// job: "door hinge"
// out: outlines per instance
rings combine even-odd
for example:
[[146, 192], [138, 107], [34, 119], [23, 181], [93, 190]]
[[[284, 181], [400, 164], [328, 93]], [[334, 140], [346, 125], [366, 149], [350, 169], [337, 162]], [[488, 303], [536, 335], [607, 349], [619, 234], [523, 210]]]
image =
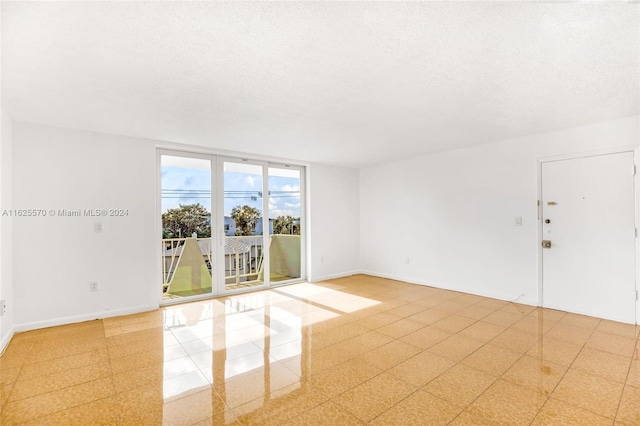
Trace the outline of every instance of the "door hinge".
[[537, 219], [540, 220], [540, 200], [537, 200]]
[[638, 235], [638, 228], [635, 228], [635, 236], [637, 239]]
[[637, 167], [635, 164], [633, 167], [633, 176], [636, 176], [637, 172]]
[[635, 295], [636, 297], [636, 301], [640, 300], [639, 299], [639, 293], [636, 289]]

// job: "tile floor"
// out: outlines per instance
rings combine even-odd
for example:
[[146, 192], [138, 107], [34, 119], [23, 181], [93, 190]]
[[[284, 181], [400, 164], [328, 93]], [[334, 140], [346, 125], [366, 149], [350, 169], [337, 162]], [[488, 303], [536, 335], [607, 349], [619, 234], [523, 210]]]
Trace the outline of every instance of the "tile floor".
[[640, 425], [640, 327], [390, 280], [360, 275], [313, 284], [298, 284], [270, 290], [169, 307], [157, 311], [16, 334], [0, 361], [0, 424], [79, 425], [101, 424], [140, 425], [217, 425], [221, 424], [346, 425], [439, 425]]

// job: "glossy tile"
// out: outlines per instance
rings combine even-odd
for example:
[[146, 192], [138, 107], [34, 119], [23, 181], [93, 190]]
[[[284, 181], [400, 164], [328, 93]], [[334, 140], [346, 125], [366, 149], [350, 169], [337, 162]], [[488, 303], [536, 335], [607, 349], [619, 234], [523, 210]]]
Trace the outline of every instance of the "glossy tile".
[[0, 412], [2, 411], [9, 397], [14, 386], [13, 382], [5, 384], [0, 384]]
[[[127, 344], [142, 340], [151, 340], [155, 339], [166, 345], [165, 339], [168, 337], [172, 338], [171, 334], [166, 334], [161, 323], [158, 323], [156, 327], [152, 329], [147, 329], [133, 332], [116, 334], [111, 336], [107, 336], [106, 341], [108, 346], [115, 346]], [[173, 341], [169, 345], [177, 344], [177, 341]]]
[[483, 342], [457, 335], [453, 335], [445, 340], [430, 347], [428, 351], [437, 355], [449, 358], [456, 361], [460, 361], [465, 358], [478, 349], [483, 346]]
[[362, 425], [363, 423], [340, 406], [331, 401], [328, 401], [294, 418], [283, 425], [324, 425], [328, 426], [339, 425], [349, 426], [354, 425]]
[[567, 370], [566, 366], [526, 355], [517, 360], [502, 377], [504, 379], [512, 383], [520, 385], [531, 389], [541, 394], [550, 395], [564, 375]]
[[631, 360], [627, 357], [625, 357], [598, 350], [585, 347], [577, 357], [571, 367], [572, 368], [616, 382], [623, 383], [626, 381], [629, 370]]
[[487, 419], [481, 417], [477, 417], [471, 414], [465, 410], [456, 417], [453, 421], [448, 424], [451, 426], [471, 426], [469, 425], [478, 426], [495, 426], [500, 424]]
[[479, 321], [460, 331], [458, 334], [462, 336], [471, 338], [482, 341], [486, 343], [505, 331], [505, 327], [497, 325], [488, 323], [481, 321]]
[[417, 390], [417, 387], [406, 382], [402, 381], [387, 373], [383, 373], [354, 388], [345, 392], [333, 399], [333, 401], [360, 420], [364, 422], [369, 422], [382, 413]]
[[125, 392], [133, 389], [155, 385], [161, 388], [163, 379], [163, 365], [160, 363], [143, 368], [139, 368], [121, 373], [115, 374], [112, 377], [115, 392], [118, 393]]
[[632, 386], [636, 388], [640, 388], [640, 359], [634, 359], [631, 363], [626, 383], [628, 386]]
[[201, 391], [163, 403], [162, 418], [163, 424], [179, 426], [186, 426], [215, 417], [220, 417], [225, 414], [229, 410], [218, 395], [210, 387]]
[[590, 411], [613, 420], [615, 416], [620, 400], [624, 384], [615, 382], [574, 369], [570, 368], [560, 382], [554, 391], [551, 396], [562, 401], [570, 404]]
[[52, 343], [52, 344], [36, 342], [29, 354], [24, 359], [25, 364], [35, 363], [81, 354], [87, 352], [99, 351], [105, 348], [106, 344], [104, 340], [90, 340], [92, 341], [78, 342], [71, 341]]
[[500, 311], [509, 312], [523, 317], [527, 315], [536, 310], [536, 307], [528, 305], [521, 304], [514, 302], [509, 302], [500, 308]]
[[314, 386], [308, 383], [302, 383], [293, 384], [271, 393], [270, 398], [266, 400], [262, 398], [249, 402], [234, 409], [234, 413], [238, 416], [238, 421], [244, 425], [281, 424], [328, 401], [329, 397]]
[[109, 425], [118, 425], [114, 399], [109, 397], [53, 413], [21, 424], [27, 426], [57, 426], [61, 425], [70, 426], [85, 426], [90, 424]]
[[564, 315], [560, 321], [560, 324], [564, 324], [579, 327], [593, 331], [597, 327], [601, 320], [597, 318], [572, 313], [568, 313]]
[[111, 358], [110, 361], [112, 372], [115, 375], [124, 373], [138, 369], [156, 367], [162, 370], [164, 361], [164, 351], [159, 349], [151, 350], [117, 358]]
[[612, 425], [611, 419], [601, 416], [591, 412], [555, 399], [550, 398], [534, 419], [532, 426], [551, 426], [556, 425], [579, 426], [589, 425], [590, 426], [608, 426]]
[[312, 284], [306, 283], [179, 305], [139, 314], [86, 322], [16, 334], [0, 360], [0, 423], [43, 425], [218, 425], [381, 424], [388, 425], [603, 424], [640, 425], [640, 327], [435, 288], [362, 275], [356, 275]]
[[95, 363], [87, 366], [74, 369], [69, 369], [57, 374], [49, 375], [45, 381], [42, 377], [38, 377], [26, 380], [19, 380], [13, 388], [9, 401], [14, 401], [52, 392], [83, 383], [109, 377], [110, 375], [110, 369], [108, 363]]
[[485, 322], [501, 326], [508, 327], [512, 326], [523, 318], [523, 315], [511, 312], [503, 311], [499, 310], [481, 319]]
[[494, 338], [490, 343], [493, 346], [499, 347], [518, 353], [523, 354], [533, 347], [536, 344], [540, 337], [539, 335], [526, 332], [518, 329], [510, 328]]
[[395, 315], [406, 319], [411, 316], [427, 309], [426, 307], [415, 303], [409, 303], [396, 307], [395, 307], [385, 312], [389, 314]]
[[640, 333], [640, 326], [635, 325], [631, 324], [626, 324], [608, 320], [602, 319], [594, 331], [607, 333], [630, 338], [638, 337]]
[[450, 333], [457, 333], [473, 324], [477, 320], [458, 315], [452, 314], [432, 324], [433, 327], [446, 331]]
[[508, 382], [503, 380], [498, 380], [492, 385], [477, 399], [472, 403], [466, 411], [470, 414], [474, 416], [495, 424], [513, 425], [522, 424], [530, 424], [544, 404], [547, 398], [546, 396], [523, 387]]
[[470, 355], [462, 361], [462, 364], [494, 376], [499, 377], [513, 365], [521, 356], [521, 354], [499, 347], [488, 344], [482, 347]]
[[512, 329], [535, 335], [541, 337], [557, 324], [557, 321], [548, 318], [543, 311], [534, 311], [511, 326]]
[[498, 379], [495, 376], [479, 371], [462, 364], [457, 364], [426, 385], [423, 389], [424, 390], [461, 408], [465, 408], [481, 395], [481, 394]]
[[593, 331], [593, 329], [573, 325], [570, 320], [569, 324], [561, 322], [556, 325], [545, 334], [545, 337], [551, 338], [582, 346], [588, 341]]
[[415, 386], [420, 387], [428, 383], [456, 364], [454, 360], [426, 352], [421, 353], [391, 368], [387, 372], [395, 377]]
[[479, 305], [471, 305], [461, 310], [456, 312], [457, 315], [477, 320], [480, 320], [496, 311], [494, 309]]
[[417, 313], [407, 318], [412, 321], [419, 322], [425, 325], [429, 325], [441, 320], [451, 315], [450, 313], [433, 309], [429, 309]]
[[355, 350], [352, 353], [357, 354], [364, 353], [387, 344], [393, 341], [393, 339], [376, 331], [372, 331], [356, 336], [346, 341], [342, 342], [336, 346], [344, 345], [345, 348], [352, 346]]
[[13, 384], [17, 379], [22, 369], [21, 367], [14, 367], [6, 368], [0, 361], [0, 384], [5, 385], [9, 384]]
[[419, 348], [404, 342], [396, 340], [374, 349], [356, 358], [354, 360], [365, 362], [373, 365], [383, 370], [389, 369], [405, 361], [421, 352]]
[[322, 392], [330, 397], [334, 397], [354, 387], [359, 385], [383, 372], [383, 369], [369, 362], [359, 358], [355, 358], [339, 365], [326, 372], [319, 374], [312, 374], [309, 380], [310, 383]]
[[360, 320], [354, 322], [353, 324], [362, 326], [372, 330], [394, 323], [402, 319], [402, 317], [385, 312], [383, 312], [376, 315], [372, 315]]
[[602, 351], [622, 356], [628, 357], [633, 354], [637, 341], [636, 337], [623, 336], [606, 332], [601, 332], [597, 330], [592, 333], [592, 334], [584, 346]]
[[636, 425], [640, 424], [640, 389], [629, 386], [624, 388], [624, 389], [618, 410], [615, 418], [616, 424], [623, 425]]
[[368, 424], [375, 425], [446, 425], [460, 413], [460, 408], [446, 401], [426, 392], [418, 390], [374, 419]]
[[113, 395], [113, 390], [110, 378], [105, 378], [64, 388], [56, 391], [14, 401], [6, 403], [1, 415], [2, 424], [13, 424], [26, 421], [31, 420], [101, 399], [109, 397]]
[[404, 342], [410, 344], [424, 350], [429, 348], [438, 343], [452, 336], [452, 334], [443, 330], [442, 330], [426, 326], [425, 327], [399, 338]]
[[545, 336], [536, 342], [536, 343], [527, 353], [527, 355], [547, 361], [557, 363], [568, 367], [571, 365], [582, 349], [582, 346], [564, 341], [560, 339]]
[[124, 392], [116, 395], [116, 411], [120, 425], [157, 425], [162, 424], [164, 399], [162, 386], [154, 386], [139, 388]]
[[398, 321], [391, 323], [377, 329], [376, 331], [380, 333], [395, 339], [398, 339], [409, 334], [418, 330], [426, 326], [422, 323], [418, 322], [407, 319], [403, 319]]

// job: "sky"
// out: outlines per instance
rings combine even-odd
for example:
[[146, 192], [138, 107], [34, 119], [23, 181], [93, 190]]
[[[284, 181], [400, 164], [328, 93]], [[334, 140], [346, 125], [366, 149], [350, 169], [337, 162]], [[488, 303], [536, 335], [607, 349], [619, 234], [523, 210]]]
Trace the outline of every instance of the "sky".
[[[162, 211], [184, 204], [200, 203], [210, 211], [211, 195], [211, 173], [209, 160], [167, 156], [162, 156]], [[262, 166], [250, 164], [225, 162], [223, 174], [225, 196], [224, 201], [224, 215], [229, 216], [233, 207], [240, 205], [249, 205], [262, 211], [262, 193], [263, 189]], [[300, 185], [299, 172], [294, 170], [269, 167], [269, 217], [274, 218], [281, 215], [290, 215], [294, 217], [300, 217]]]

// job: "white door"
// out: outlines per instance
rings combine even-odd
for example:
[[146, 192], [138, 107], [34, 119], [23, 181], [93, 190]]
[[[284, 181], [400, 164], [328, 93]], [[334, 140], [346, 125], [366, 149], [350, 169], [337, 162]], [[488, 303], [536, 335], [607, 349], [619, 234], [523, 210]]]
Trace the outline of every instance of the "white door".
[[636, 323], [635, 306], [635, 205], [633, 169], [634, 165], [633, 152], [618, 153], [542, 163], [542, 240], [550, 241], [550, 248], [543, 248], [543, 306], [608, 319], [630, 323]]

